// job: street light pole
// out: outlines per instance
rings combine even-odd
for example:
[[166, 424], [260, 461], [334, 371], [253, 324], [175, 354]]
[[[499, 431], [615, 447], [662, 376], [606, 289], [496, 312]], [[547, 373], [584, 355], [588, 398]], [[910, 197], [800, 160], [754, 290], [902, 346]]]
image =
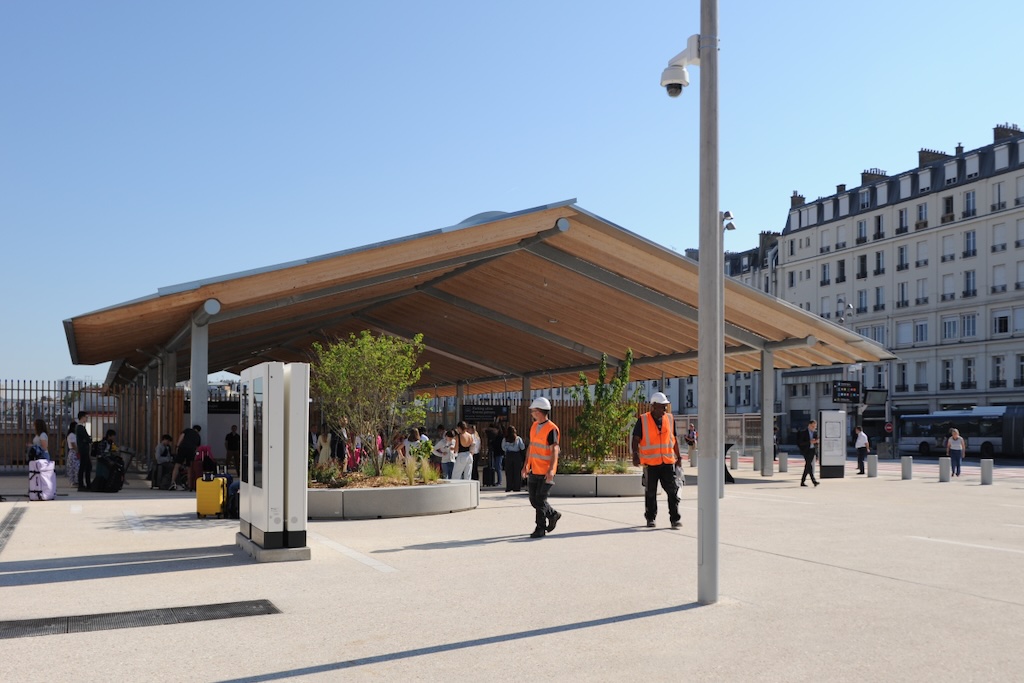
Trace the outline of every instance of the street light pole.
[[700, 107], [699, 224], [698, 367], [698, 396], [701, 427], [700, 447], [698, 457], [698, 603], [711, 605], [719, 600], [719, 490], [724, 468], [724, 395], [722, 379], [724, 375], [724, 267], [723, 228], [719, 213], [718, 104], [718, 0], [701, 0], [700, 50]]

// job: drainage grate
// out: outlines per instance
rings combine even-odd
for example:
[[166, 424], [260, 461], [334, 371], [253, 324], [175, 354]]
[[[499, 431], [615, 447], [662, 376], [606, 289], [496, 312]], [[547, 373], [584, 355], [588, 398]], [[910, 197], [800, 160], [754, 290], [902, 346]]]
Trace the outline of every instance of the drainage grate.
[[227, 603], [101, 614], [9, 621], [0, 621], [0, 639], [6, 639], [36, 636], [165, 625], [281, 613], [268, 599]]
[[0, 523], [0, 552], [2, 552], [7, 542], [24, 513], [26, 508], [21, 507], [12, 508]]

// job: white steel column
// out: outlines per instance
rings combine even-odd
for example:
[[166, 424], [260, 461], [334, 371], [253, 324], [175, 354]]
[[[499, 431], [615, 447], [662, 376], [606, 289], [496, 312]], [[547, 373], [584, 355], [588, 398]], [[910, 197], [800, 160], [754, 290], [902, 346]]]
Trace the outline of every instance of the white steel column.
[[208, 321], [220, 311], [220, 303], [215, 299], [209, 299], [193, 314], [191, 322], [191, 361], [190, 370], [191, 392], [191, 405], [190, 425], [200, 425], [202, 442], [208, 445], [210, 436], [208, 429], [208, 356], [209, 332]]
[[774, 442], [774, 361], [773, 352], [765, 349], [761, 354], [761, 383], [760, 392], [761, 412], [761, 439], [762, 443], [761, 456], [761, 476], [774, 476], [774, 450], [773, 446]]

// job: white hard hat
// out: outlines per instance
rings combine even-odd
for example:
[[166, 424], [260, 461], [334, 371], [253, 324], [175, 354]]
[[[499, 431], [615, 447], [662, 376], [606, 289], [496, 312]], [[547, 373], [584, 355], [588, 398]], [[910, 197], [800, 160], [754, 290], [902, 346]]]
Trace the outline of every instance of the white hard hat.
[[530, 405], [530, 409], [539, 409], [547, 411], [551, 411], [551, 406], [550, 402], [547, 398], [542, 396], [534, 399]]
[[655, 392], [650, 398], [650, 403], [663, 404], [670, 404], [669, 400], [664, 393], [660, 392]]

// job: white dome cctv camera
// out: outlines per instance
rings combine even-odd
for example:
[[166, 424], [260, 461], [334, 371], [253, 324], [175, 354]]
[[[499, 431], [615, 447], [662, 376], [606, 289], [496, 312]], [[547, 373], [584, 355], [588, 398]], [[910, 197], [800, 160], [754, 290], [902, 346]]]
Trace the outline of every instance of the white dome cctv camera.
[[687, 69], [683, 66], [669, 66], [663, 72], [661, 79], [661, 85], [666, 88], [667, 94], [671, 97], [677, 97], [682, 93], [682, 89], [689, 85], [689, 75]]

